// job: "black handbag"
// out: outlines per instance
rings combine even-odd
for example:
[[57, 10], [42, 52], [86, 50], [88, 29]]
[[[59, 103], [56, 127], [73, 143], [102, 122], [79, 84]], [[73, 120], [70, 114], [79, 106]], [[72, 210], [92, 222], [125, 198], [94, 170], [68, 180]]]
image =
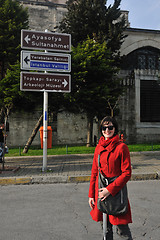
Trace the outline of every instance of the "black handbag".
[[[102, 212], [111, 215], [116, 215], [114, 216], [126, 214], [125, 213], [128, 211], [128, 199], [127, 186], [125, 183], [125, 186], [114, 196], [111, 195], [111, 194], [104, 200], [102, 202], [100, 198], [98, 198], [97, 205], [98, 209]], [[117, 178], [118, 176], [110, 178], [108, 178], [104, 177], [102, 173], [100, 171], [100, 154], [98, 157], [98, 169], [99, 173], [98, 180], [98, 185], [99, 189], [101, 188], [105, 188]]]

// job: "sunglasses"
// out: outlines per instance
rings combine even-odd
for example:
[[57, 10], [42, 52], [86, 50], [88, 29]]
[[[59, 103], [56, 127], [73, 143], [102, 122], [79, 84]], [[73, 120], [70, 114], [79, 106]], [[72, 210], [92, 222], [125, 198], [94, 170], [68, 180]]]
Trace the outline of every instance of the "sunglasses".
[[104, 130], [105, 132], [108, 127], [108, 130], [113, 130], [114, 126], [112, 125], [110, 126], [103, 126], [102, 128], [103, 132]]

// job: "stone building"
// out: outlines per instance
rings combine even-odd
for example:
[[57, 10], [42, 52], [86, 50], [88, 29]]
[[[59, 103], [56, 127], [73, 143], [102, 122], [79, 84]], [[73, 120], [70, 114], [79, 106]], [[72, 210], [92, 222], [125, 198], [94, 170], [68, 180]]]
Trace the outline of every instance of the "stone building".
[[122, 99], [120, 107], [121, 113], [122, 124], [121, 128], [125, 133], [129, 142], [143, 143], [148, 142], [160, 142], [160, 84], [159, 80], [160, 72], [160, 31], [144, 29], [128, 28], [126, 31], [127, 37], [122, 45], [121, 50], [121, 56], [125, 55], [124, 62], [122, 67], [123, 69], [120, 74], [123, 78], [124, 83], [128, 86], [126, 94]]
[[22, 5], [28, 9], [29, 17], [29, 28], [33, 30], [40, 31], [45, 31], [46, 29], [50, 31], [55, 31], [55, 30], [63, 16], [66, 12], [67, 11], [66, 6], [66, 0], [18, 0]]
[[[120, 72], [120, 76], [124, 85], [126, 86], [126, 92], [120, 100], [119, 105], [120, 112], [118, 118], [120, 122], [120, 129], [126, 139], [126, 143], [143, 143], [147, 142], [151, 143], [160, 141], [160, 57], [160, 31], [154, 30], [130, 28], [130, 25], [128, 19], [128, 11], [122, 11], [122, 14], [125, 15], [126, 21], [128, 27], [126, 31], [127, 36], [121, 48], [121, 54], [124, 58], [122, 68]], [[47, 29], [54, 32], [55, 30], [66, 11], [65, 0], [61, 1], [57, 0], [19, 0], [23, 6], [28, 8], [30, 29], [34, 30], [43, 31]], [[64, 112], [57, 115], [58, 116], [53, 116], [49, 123], [52, 127], [53, 131], [53, 144], [82, 144], [86, 143], [87, 123], [86, 116], [80, 114], [76, 115], [70, 113]], [[43, 110], [37, 110], [33, 116], [33, 114], [17, 113], [12, 113], [9, 120], [10, 124], [10, 129], [7, 141], [9, 146], [21, 146], [25, 145], [42, 111]], [[98, 136], [98, 124], [95, 118], [93, 136]], [[40, 143], [39, 135], [38, 133], [32, 145], [39, 145]], [[65, 127], [65, 133], [63, 130]]]

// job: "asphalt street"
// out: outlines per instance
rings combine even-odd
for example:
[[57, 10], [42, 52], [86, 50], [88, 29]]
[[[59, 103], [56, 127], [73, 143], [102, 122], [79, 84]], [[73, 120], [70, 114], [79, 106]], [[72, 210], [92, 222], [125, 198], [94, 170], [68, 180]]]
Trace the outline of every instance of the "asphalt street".
[[[0, 186], [0, 212], [1, 216], [0, 221], [0, 240], [52, 240], [98, 240], [103, 238], [100, 224], [93, 221], [90, 216], [90, 209], [88, 203], [88, 194], [89, 182], [84, 183], [68, 183], [46, 184], [20, 185], [12, 185]], [[160, 232], [160, 224], [159, 220], [160, 210], [159, 206], [160, 192], [160, 180], [149, 180], [147, 181], [132, 181], [128, 182], [128, 188], [130, 201], [132, 210], [133, 222], [130, 226], [133, 235], [133, 239], [142, 240], [151, 240], [149, 239], [159, 240]], [[119, 238], [115, 235], [113, 240], [119, 240]]]

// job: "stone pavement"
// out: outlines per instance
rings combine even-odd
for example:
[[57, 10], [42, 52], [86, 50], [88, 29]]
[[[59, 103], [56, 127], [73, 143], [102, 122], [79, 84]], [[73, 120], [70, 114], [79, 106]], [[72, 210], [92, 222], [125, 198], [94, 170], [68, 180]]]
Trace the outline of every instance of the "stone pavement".
[[[72, 155], [65, 155], [47, 156], [47, 171], [42, 172], [43, 160], [43, 156], [37, 156], [27, 157], [29, 156], [21, 157], [22, 156], [16, 157], [5, 157], [5, 170], [1, 171], [0, 169], [0, 185], [15, 184], [23, 184], [46, 183], [57, 183], [80, 182], [85, 182], [90, 180], [91, 168], [92, 166], [93, 154], [76, 154]], [[131, 180], [139, 180], [156, 179], [160, 179], [160, 152], [157, 151], [153, 152], [141, 152], [131, 153], [132, 172], [132, 176]]]

